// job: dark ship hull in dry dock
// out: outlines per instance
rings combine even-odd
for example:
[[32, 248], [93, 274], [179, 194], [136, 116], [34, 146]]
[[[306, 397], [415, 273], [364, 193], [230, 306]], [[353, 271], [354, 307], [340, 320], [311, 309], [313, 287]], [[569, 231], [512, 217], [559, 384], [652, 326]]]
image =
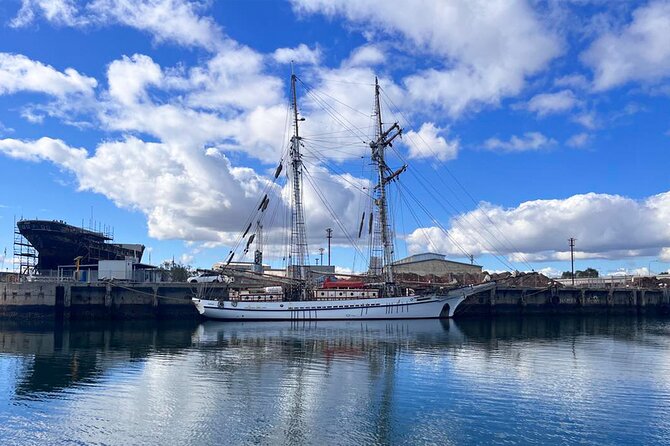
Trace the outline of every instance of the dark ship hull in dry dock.
[[110, 243], [112, 238], [102, 233], [70, 225], [60, 221], [34, 220], [22, 220], [17, 222], [17, 226], [20, 233], [39, 253], [37, 268], [41, 270], [53, 270], [62, 265], [73, 265], [76, 257], [82, 257], [79, 264], [94, 264], [101, 260], [121, 260], [131, 257], [140, 261], [145, 247], [140, 244], [120, 244]]

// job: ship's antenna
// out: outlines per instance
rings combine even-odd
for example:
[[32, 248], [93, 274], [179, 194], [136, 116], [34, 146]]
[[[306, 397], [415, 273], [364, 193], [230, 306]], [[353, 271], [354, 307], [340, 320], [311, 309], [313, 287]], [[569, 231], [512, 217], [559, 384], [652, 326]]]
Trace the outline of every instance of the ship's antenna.
[[303, 163], [300, 151], [301, 141], [299, 134], [299, 122], [304, 120], [304, 118], [299, 118], [298, 114], [296, 84], [297, 77], [293, 72], [293, 64], [291, 70], [291, 87], [294, 123], [294, 134], [291, 139], [291, 148], [290, 152], [291, 162], [291, 171], [293, 200], [292, 215], [292, 224], [290, 246], [290, 252], [288, 264], [289, 276], [295, 279], [306, 280], [306, 273], [305, 268], [308, 253], [306, 232], [303, 209], [302, 174]]

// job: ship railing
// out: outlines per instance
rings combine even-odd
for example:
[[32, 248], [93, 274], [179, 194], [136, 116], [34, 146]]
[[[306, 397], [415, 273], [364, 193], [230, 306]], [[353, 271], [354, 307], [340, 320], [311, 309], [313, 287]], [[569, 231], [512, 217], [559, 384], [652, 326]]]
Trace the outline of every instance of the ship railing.
[[230, 296], [229, 299], [232, 301], [257, 302], [282, 301], [284, 297], [283, 294], [269, 293], [255, 293], [251, 294], [243, 294]]

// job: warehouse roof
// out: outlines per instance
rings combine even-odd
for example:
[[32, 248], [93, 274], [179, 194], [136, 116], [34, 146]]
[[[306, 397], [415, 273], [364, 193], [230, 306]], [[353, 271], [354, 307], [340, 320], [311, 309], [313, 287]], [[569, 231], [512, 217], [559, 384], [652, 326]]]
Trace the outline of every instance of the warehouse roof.
[[453, 264], [476, 267], [482, 268], [482, 266], [468, 263], [447, 260], [445, 255], [437, 253], [432, 253], [423, 253], [417, 254], [395, 261], [393, 265], [401, 265], [436, 260], [445, 262]]

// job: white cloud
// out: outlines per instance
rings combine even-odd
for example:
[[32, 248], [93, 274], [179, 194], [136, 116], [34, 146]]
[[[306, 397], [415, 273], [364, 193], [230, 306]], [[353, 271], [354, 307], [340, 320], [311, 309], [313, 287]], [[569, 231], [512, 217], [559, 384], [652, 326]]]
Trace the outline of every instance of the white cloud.
[[183, 0], [96, 0], [88, 5], [88, 9], [95, 14], [100, 21], [105, 22], [119, 23], [148, 32], [159, 42], [170, 41], [186, 46], [199, 46], [210, 49], [217, 47], [222, 42], [222, 33], [220, 28], [212, 18], [199, 16], [197, 12], [198, 3], [190, 2]]
[[44, 119], [44, 115], [39, 113], [35, 113], [35, 110], [32, 109], [32, 107], [24, 107], [21, 111], [21, 116], [29, 122], [35, 124], [41, 124]]
[[670, 262], [670, 247], [663, 247], [658, 255], [658, 259], [663, 262]]
[[45, 137], [38, 140], [28, 142], [15, 139], [4, 139], [0, 140], [0, 152], [13, 158], [34, 162], [45, 159], [53, 162], [68, 168], [73, 167], [86, 158], [87, 154], [86, 150], [82, 148], [72, 148], [66, 145], [63, 141]]
[[76, 26], [79, 22], [76, 5], [73, 0], [22, 0], [22, 5], [16, 17], [10, 22], [10, 26], [17, 28], [29, 25], [35, 18], [36, 12], [41, 13], [47, 20], [56, 24], [71, 26]]
[[308, 46], [303, 43], [294, 48], [279, 48], [273, 52], [273, 57], [276, 62], [286, 64], [293, 62], [300, 64], [307, 64], [316, 65], [320, 62], [321, 56], [321, 52], [319, 48], [310, 49]]
[[[524, 258], [530, 261], [568, 260], [570, 256], [567, 239], [574, 236], [577, 240], [576, 258], [619, 258], [669, 254], [666, 247], [670, 245], [670, 191], [639, 201], [617, 195], [598, 194], [592, 193], [574, 196], [560, 200], [538, 200], [521, 203], [518, 207], [507, 209], [483, 202], [478, 209], [452, 219], [448, 239], [438, 227], [422, 228], [418, 229], [408, 236], [408, 246], [411, 252], [420, 252], [428, 249], [424, 233], [429, 235], [431, 241], [440, 251], [450, 255], [461, 256], [461, 252], [453, 241], [459, 244], [468, 252], [475, 255], [500, 252], [516, 262]], [[490, 231], [498, 235], [499, 229], [506, 238], [499, 237], [495, 240], [483, 231], [482, 222], [488, 223], [490, 218], [498, 229]]]
[[594, 70], [594, 88], [599, 91], [605, 90], [625, 84], [632, 81], [656, 81], [670, 75], [670, 43], [668, 39], [668, 29], [670, 29], [670, 2], [664, 1], [653, 1], [633, 11], [633, 21], [617, 32], [607, 31], [597, 39], [593, 43], [581, 56], [583, 61]]
[[542, 268], [537, 271], [538, 272], [550, 278], [560, 278], [563, 272], [559, 270], [552, 267], [544, 267], [546, 268]]
[[566, 75], [559, 78], [554, 81], [554, 85], [558, 87], [566, 87], [578, 89], [585, 89], [589, 86], [589, 82], [585, 76], [580, 74], [573, 74], [571, 75]]
[[215, 56], [210, 59], [204, 66], [199, 66], [190, 70], [188, 78], [183, 81], [187, 83], [187, 88], [191, 89], [186, 100], [190, 106], [216, 110], [220, 111], [224, 107], [233, 107], [247, 110], [260, 106], [271, 106], [283, 102], [282, 83], [278, 78], [263, 74], [264, 67], [263, 58], [260, 54], [249, 48], [228, 40]]
[[[257, 53], [240, 46], [232, 46], [232, 61], [218, 54], [203, 66], [178, 70], [163, 68], [146, 55], [134, 55], [113, 61], [108, 68], [108, 90], [100, 94], [94, 106], [100, 129], [124, 135], [99, 144], [91, 156], [83, 149], [72, 148], [62, 141], [46, 138], [34, 141], [2, 140], [0, 151], [8, 156], [29, 161], [49, 161], [74, 174], [81, 189], [103, 194], [121, 208], [138, 210], [146, 215], [150, 236], [162, 239], [183, 239], [230, 245], [239, 234], [241, 222], [257, 205], [267, 181], [251, 169], [232, 165], [227, 156], [231, 151], [242, 151], [271, 165], [279, 161], [281, 150], [287, 143], [284, 126], [286, 109], [280, 80], [262, 74], [263, 66]], [[329, 174], [318, 163], [310, 166], [309, 175], [321, 190], [327, 190], [330, 205], [336, 215], [355, 215], [359, 210], [362, 186], [368, 186], [367, 180]], [[305, 179], [304, 198], [308, 210], [307, 223], [311, 239], [322, 239], [323, 228], [333, 225], [333, 218]], [[204, 111], [198, 95], [226, 82], [229, 97], [210, 99], [212, 105], [219, 101], [216, 112]], [[271, 189], [276, 215], [285, 216], [284, 208], [291, 198], [280, 187]], [[266, 227], [268, 251], [279, 251], [270, 245], [281, 243], [282, 233], [279, 227]], [[147, 142], [129, 134], [148, 134], [160, 142]], [[261, 79], [259, 84], [245, 85], [245, 79]], [[74, 108], [80, 103], [73, 100], [67, 107]], [[372, 94], [372, 88], [366, 90], [368, 101]], [[348, 233], [356, 232], [354, 227], [346, 227]], [[179, 96], [169, 95], [174, 90], [178, 90]], [[201, 105], [198, 111], [192, 104]]]
[[404, 140], [409, 149], [409, 158], [437, 158], [443, 161], [454, 159], [457, 157], [460, 144], [459, 140], [448, 141], [439, 134], [446, 133], [446, 129], [436, 127], [434, 123], [423, 123], [418, 133], [412, 130], [406, 133]]
[[12, 139], [0, 140], [0, 151], [8, 156], [29, 161], [49, 161], [72, 172], [77, 178], [80, 190], [90, 190], [104, 195], [121, 208], [140, 210], [147, 215], [150, 236], [160, 239], [173, 238], [188, 240], [220, 240], [229, 237], [226, 232], [239, 230], [239, 214], [246, 215], [255, 204], [266, 183], [249, 169], [234, 169], [224, 156], [213, 157], [206, 155], [204, 151], [189, 154], [175, 145], [159, 143], [148, 143], [129, 136], [123, 140], [103, 143], [98, 146], [94, 155], [89, 156], [86, 150], [70, 147], [62, 141], [46, 138], [33, 141], [23, 141]]
[[544, 149], [557, 143], [555, 140], [547, 137], [539, 132], [527, 132], [521, 137], [514, 135], [507, 141], [504, 141], [497, 138], [491, 138], [484, 142], [484, 148], [494, 151], [507, 152], [507, 153], [516, 152], [534, 151]]
[[384, 62], [385, 58], [384, 52], [377, 45], [367, 44], [369, 45], [364, 45], [353, 50], [348, 58], [341, 64], [344, 66], [356, 67], [357, 66], [372, 66]]
[[6, 126], [1, 122], [0, 123], [0, 137], [5, 136], [14, 132], [14, 129]]
[[571, 147], [582, 147], [587, 144], [590, 138], [590, 134], [583, 132], [579, 133], [572, 136], [567, 140], [566, 144]]
[[22, 0], [22, 6], [17, 16], [11, 23], [13, 27], [22, 27], [31, 24], [37, 16], [41, 15], [44, 19], [57, 25], [74, 26], [102, 25], [119, 24], [131, 27], [151, 34], [157, 42], [170, 41], [184, 46], [201, 47], [212, 50], [217, 48], [223, 41], [221, 29], [212, 18], [200, 16], [197, 11], [203, 7], [201, 3], [182, 0], [95, 0], [77, 3], [69, 0]]
[[427, 105], [446, 110], [453, 115], [458, 115], [471, 106], [479, 104], [497, 104], [501, 98], [518, 94], [524, 86], [527, 78], [541, 71], [562, 50], [559, 41], [537, 18], [526, 1], [499, 2], [464, 0], [445, 2], [422, 0], [409, 1], [393, 0], [378, 0], [362, 2], [354, 0], [293, 0], [294, 9], [303, 14], [322, 13], [328, 16], [342, 16], [354, 24], [360, 25], [369, 39], [386, 40], [394, 42], [398, 33], [404, 38], [403, 44], [410, 44], [412, 54], [427, 54], [438, 60], [441, 67], [424, 70], [406, 77], [404, 81], [410, 99], [419, 107]]
[[[31, 141], [12, 139], [1, 140], [0, 151], [8, 156], [29, 161], [49, 161], [74, 174], [81, 189], [103, 194], [121, 208], [136, 209], [146, 214], [150, 236], [162, 239], [204, 240], [230, 243], [240, 229], [240, 215], [247, 216], [260, 197], [266, 182], [251, 169], [232, 166], [225, 154], [234, 150], [242, 150], [253, 156], [273, 164], [279, 160], [279, 148], [283, 145], [285, 108], [279, 80], [262, 75], [263, 66], [258, 55], [249, 49], [230, 44], [231, 65], [221, 69], [223, 55], [214, 56], [206, 65], [189, 71], [164, 69], [146, 55], [134, 55], [113, 61], [108, 68], [108, 90], [87, 100], [90, 104], [66, 97], [59, 102], [60, 109], [41, 111], [67, 114], [85, 104], [97, 117], [97, 125], [102, 131], [152, 135], [160, 142], [150, 143], [133, 136], [115, 137], [98, 145], [94, 155], [89, 156], [86, 150], [69, 147], [65, 142], [48, 138]], [[226, 76], [228, 99], [209, 98], [211, 104], [219, 101], [216, 114], [194, 109], [188, 104], [200, 104], [198, 95], [223, 83]], [[261, 79], [265, 83], [244, 85], [244, 75], [249, 80]], [[181, 92], [181, 96], [169, 95], [174, 90]]]
[[598, 121], [595, 112], [584, 112], [572, 117], [571, 120], [577, 123], [590, 130], [595, 130], [598, 126]]
[[563, 90], [555, 93], [545, 93], [536, 95], [527, 103], [527, 109], [532, 112], [536, 113], [541, 116], [567, 111], [571, 109], [578, 104], [578, 100], [571, 90]]
[[114, 61], [110, 64], [108, 70], [109, 94], [121, 104], [126, 106], [148, 101], [148, 96], [146, 90], [149, 85], [157, 85], [162, 81], [163, 77], [161, 68], [148, 56], [135, 54], [131, 57], [123, 56], [122, 59]]
[[70, 67], [61, 72], [48, 65], [30, 59], [24, 55], [5, 53], [0, 53], [0, 95], [24, 91], [39, 92], [58, 97], [62, 97], [71, 94], [77, 94], [92, 95], [97, 84], [96, 79], [82, 75]]
[[182, 265], [190, 265], [193, 263], [194, 259], [194, 255], [186, 253], [183, 253], [179, 258], [179, 263]]
[[[108, 70], [109, 91], [105, 96], [107, 100], [97, 106], [101, 126], [108, 130], [126, 132], [141, 132], [152, 135], [164, 142], [176, 143], [185, 150], [199, 150], [207, 144], [219, 144], [221, 149], [243, 151], [256, 158], [266, 160], [279, 160], [279, 150], [283, 146], [285, 109], [280, 91], [281, 82], [260, 72], [262, 65], [255, 62], [257, 54], [244, 47], [241, 52], [250, 57], [251, 62], [238, 54], [226, 62], [224, 56], [216, 55], [203, 67], [197, 67], [182, 77], [163, 69], [148, 56], [138, 55], [122, 58], [111, 63]], [[156, 104], [149, 92], [149, 86], [160, 92], [169, 92], [176, 87], [185, 93], [184, 98], [173, 96]], [[245, 77], [249, 80], [258, 79], [258, 84], [244, 84]], [[197, 108], [216, 109], [210, 113]]]
[[[276, 186], [266, 190], [269, 181], [256, 174], [252, 169], [232, 166], [228, 159], [220, 153], [212, 150], [192, 150], [175, 143], [151, 143], [129, 136], [121, 140], [100, 143], [92, 156], [84, 149], [71, 147], [62, 141], [44, 137], [34, 141], [11, 139], [0, 139], [0, 153], [13, 158], [34, 162], [49, 161], [75, 175], [80, 189], [102, 194], [121, 208], [137, 210], [145, 214], [150, 236], [160, 239], [175, 239], [205, 241], [231, 245], [241, 233], [243, 222], [255, 209], [264, 193], [268, 193], [271, 200], [270, 210], [283, 217], [290, 195], [288, 189]], [[328, 203], [336, 215], [355, 215], [359, 212], [360, 187], [369, 186], [368, 181], [349, 176], [336, 176], [317, 166], [311, 166], [304, 182], [304, 207], [309, 210], [306, 218], [309, 241], [322, 240], [323, 228], [333, 225], [333, 217], [314, 189], [313, 184], [321, 191], [328, 190]], [[281, 221], [265, 222], [267, 251], [280, 253], [284, 234]], [[355, 231], [355, 222], [345, 221], [345, 229], [351, 236]], [[337, 242], [346, 239], [345, 235], [338, 230]]]
[[638, 267], [640, 268], [635, 268], [627, 270], [627, 274], [637, 276], [648, 276], [650, 275], [650, 271], [648, 267]]

